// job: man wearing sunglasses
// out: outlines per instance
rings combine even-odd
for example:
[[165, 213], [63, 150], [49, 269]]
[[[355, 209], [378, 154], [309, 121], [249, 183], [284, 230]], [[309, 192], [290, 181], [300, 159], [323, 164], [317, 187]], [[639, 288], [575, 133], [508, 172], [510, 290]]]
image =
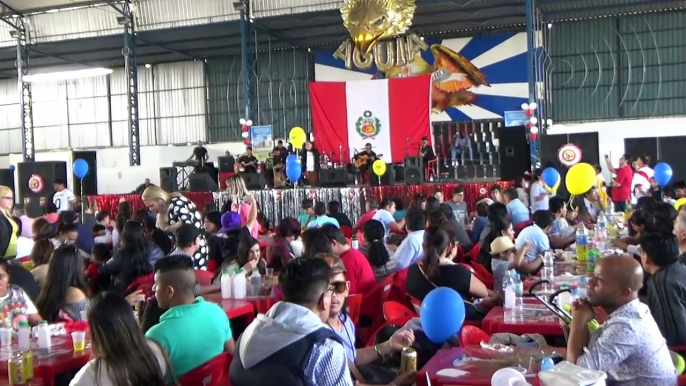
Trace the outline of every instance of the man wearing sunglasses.
[[323, 259], [309, 258], [299, 258], [290, 261], [279, 275], [279, 283], [282, 294], [283, 301], [276, 304], [264, 315], [260, 314], [248, 327], [238, 340], [230, 368], [231, 384], [235, 386], [271, 386], [275, 384], [313, 386], [353, 386], [344, 349], [339, 337], [324, 323], [329, 317], [332, 293], [336, 289], [328, 283], [332, 270]]

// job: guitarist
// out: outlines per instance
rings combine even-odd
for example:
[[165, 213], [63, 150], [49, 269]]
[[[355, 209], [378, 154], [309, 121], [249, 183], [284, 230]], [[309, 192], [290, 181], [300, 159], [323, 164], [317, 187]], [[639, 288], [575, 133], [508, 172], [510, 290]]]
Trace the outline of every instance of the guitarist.
[[365, 144], [365, 149], [359, 153], [355, 155], [354, 163], [357, 169], [362, 173], [366, 172], [377, 158], [377, 154], [372, 150], [372, 146], [369, 142]]

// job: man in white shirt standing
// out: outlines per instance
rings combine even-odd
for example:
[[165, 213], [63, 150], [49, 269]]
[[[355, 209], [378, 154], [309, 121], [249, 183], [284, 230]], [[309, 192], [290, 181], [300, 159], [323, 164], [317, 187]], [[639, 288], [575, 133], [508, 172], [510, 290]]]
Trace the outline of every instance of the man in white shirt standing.
[[654, 176], [654, 171], [648, 166], [649, 158], [645, 156], [638, 156], [634, 164], [636, 170], [634, 173], [632, 181], [632, 186], [633, 198], [632, 203], [636, 203], [637, 199], [646, 195], [651, 190], [650, 181]]
[[54, 186], [55, 192], [52, 200], [56, 207], [57, 207], [58, 213], [69, 210], [76, 197], [70, 190], [66, 188], [66, 182], [62, 179], [55, 179]]

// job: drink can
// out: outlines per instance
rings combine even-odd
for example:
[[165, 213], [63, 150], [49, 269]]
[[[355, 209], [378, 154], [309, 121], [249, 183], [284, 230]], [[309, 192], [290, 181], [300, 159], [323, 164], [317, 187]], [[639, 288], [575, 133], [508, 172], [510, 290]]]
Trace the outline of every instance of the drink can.
[[417, 370], [417, 353], [413, 348], [409, 347], [404, 347], [401, 352], [401, 358], [400, 373], [403, 373], [407, 371], [411, 371], [416, 372]]
[[25, 385], [26, 381], [23, 376], [23, 360], [21, 354], [16, 354], [9, 357], [8, 363], [8, 369], [9, 385], [14, 386]]
[[22, 374], [25, 381], [31, 380], [34, 376], [33, 357], [33, 353], [30, 351], [26, 351], [21, 354], [23, 362], [22, 369]]

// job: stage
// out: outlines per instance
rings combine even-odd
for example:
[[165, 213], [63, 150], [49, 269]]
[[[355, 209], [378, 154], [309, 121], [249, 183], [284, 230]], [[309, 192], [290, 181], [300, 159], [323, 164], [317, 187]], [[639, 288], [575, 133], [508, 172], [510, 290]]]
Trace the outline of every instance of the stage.
[[[452, 197], [452, 189], [459, 184], [465, 188], [465, 198], [469, 211], [474, 211], [477, 200], [487, 196], [491, 186], [497, 184], [503, 187], [510, 186], [511, 182], [495, 181], [456, 183], [429, 183], [418, 185], [375, 186], [353, 186], [341, 188], [332, 188], [310, 187], [287, 189], [269, 189], [252, 191], [265, 217], [272, 227], [277, 225], [280, 220], [289, 216], [297, 218], [301, 210], [300, 205], [301, 201], [306, 198], [326, 202], [337, 199], [341, 204], [341, 210], [355, 223], [363, 212], [365, 200], [369, 198], [381, 199], [399, 197], [408, 201], [417, 194], [421, 193], [428, 196], [438, 191], [443, 192], [446, 201]], [[123, 199], [130, 202], [135, 210], [145, 208], [140, 196], [136, 194], [123, 194], [121, 195], [107, 195], [89, 196], [89, 200], [98, 204], [99, 210], [107, 210], [113, 219], [116, 215], [119, 201]], [[223, 192], [189, 192], [184, 194], [194, 202], [199, 209], [204, 210], [207, 206], [220, 211], [227, 198], [227, 194]]]

